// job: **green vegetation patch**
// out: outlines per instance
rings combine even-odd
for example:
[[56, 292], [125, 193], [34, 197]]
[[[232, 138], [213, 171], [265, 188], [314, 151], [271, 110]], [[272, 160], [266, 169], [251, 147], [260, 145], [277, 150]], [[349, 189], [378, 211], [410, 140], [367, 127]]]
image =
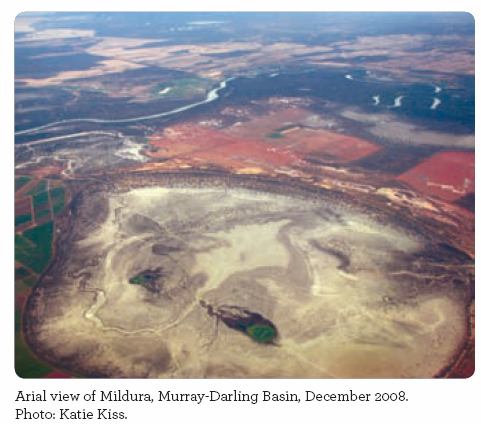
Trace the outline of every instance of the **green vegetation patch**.
[[50, 190], [50, 198], [52, 202], [58, 201], [59, 199], [64, 200], [65, 194], [65, 190], [64, 188], [60, 186], [55, 186], [57, 187], [52, 187]]
[[161, 279], [163, 274], [160, 267], [156, 269], [148, 269], [141, 272], [134, 276], [129, 279], [129, 283], [134, 285], [138, 285], [149, 291], [156, 293], [160, 293], [162, 289]]
[[22, 279], [16, 279], [14, 283], [14, 290], [15, 294], [18, 294], [29, 291], [31, 288], [31, 287], [26, 285]]
[[23, 236], [19, 234], [15, 234], [15, 253], [19, 253], [22, 251], [26, 251], [34, 247], [34, 244], [27, 239], [23, 237]]
[[161, 84], [153, 88], [152, 92], [155, 96], [167, 99], [188, 99], [205, 95], [207, 91], [211, 89], [213, 85], [211, 80], [203, 78], [185, 78]]
[[47, 245], [51, 246], [53, 231], [53, 221], [34, 228], [27, 230], [23, 232], [23, 236], [37, 245], [37, 247], [41, 247], [43, 248]]
[[35, 211], [35, 217], [36, 221], [40, 221], [41, 219], [46, 217], [50, 217], [50, 210], [48, 209], [41, 209], [43, 210]]
[[21, 317], [22, 311], [16, 308], [15, 313], [15, 370], [18, 376], [22, 378], [38, 378], [43, 377], [53, 372], [52, 368], [38, 361], [27, 348], [21, 336], [22, 330]]
[[253, 324], [246, 328], [246, 333], [253, 339], [258, 342], [263, 343], [269, 343], [273, 341], [277, 337], [277, 333], [275, 329], [271, 326], [267, 324]]
[[23, 176], [18, 176], [16, 177], [15, 178], [15, 191], [17, 191], [33, 179], [31, 177]]
[[44, 205], [48, 204], [49, 200], [48, 190], [45, 190], [33, 196], [33, 200], [34, 208], [35, 209], [42, 207]]
[[278, 132], [271, 132], [273, 133], [269, 133], [266, 135], [267, 137], [277, 139], [282, 138], [284, 137], [282, 133]]
[[137, 275], [137, 276], [131, 278], [129, 281], [130, 284], [141, 285], [146, 281], [145, 277], [141, 275]]
[[32, 217], [30, 211], [28, 214], [20, 215], [16, 215], [15, 218], [15, 226], [31, 221]]
[[140, 273], [133, 277], [129, 279], [129, 284], [141, 285], [155, 281], [158, 277], [158, 275], [153, 271], [145, 271], [141, 273]]
[[[39, 274], [43, 272], [51, 259], [52, 253], [53, 230], [54, 226], [52, 221], [45, 224], [29, 229], [20, 234], [15, 234], [15, 261], [24, 265], [15, 269], [15, 292], [19, 293], [30, 289], [36, 282]], [[43, 377], [51, 373], [53, 369], [40, 361], [31, 353], [22, 338], [21, 309], [15, 309], [15, 372], [22, 378], [38, 378]], [[48, 180], [43, 179], [24, 196], [32, 196], [36, 215], [50, 215], [50, 209], [48, 197]], [[15, 225], [32, 220], [31, 213], [17, 216], [15, 218]], [[15, 179], [16, 189], [23, 186], [32, 179], [27, 177], [19, 177]], [[65, 199], [59, 195], [59, 205]]]
[[34, 215], [35, 221], [45, 217], [50, 215], [50, 208], [48, 188], [48, 184], [47, 180], [42, 180], [32, 191], [32, 198], [34, 209]]
[[37, 276], [31, 273], [30, 271], [23, 267], [15, 268], [15, 293], [20, 293], [26, 290], [28, 290], [34, 285], [37, 280]]
[[23, 264], [34, 272], [40, 274], [48, 264], [51, 258], [52, 252], [53, 228], [53, 222], [50, 222], [31, 229], [24, 231], [22, 235], [18, 234], [15, 235], [15, 259], [19, 262]]
[[50, 190], [50, 198], [54, 214], [57, 214], [62, 211], [65, 206], [66, 201], [65, 190], [63, 187], [55, 187]]
[[40, 182], [31, 189], [24, 195], [25, 197], [30, 196], [35, 196], [42, 193], [43, 192], [45, 192], [48, 186], [48, 180], [46, 179], [42, 179]]
[[31, 275], [29, 271], [23, 267], [20, 267], [15, 269], [15, 279], [21, 279], [30, 275]]
[[32, 276], [27, 277], [22, 280], [22, 283], [29, 288], [33, 287], [33, 286], [36, 282], [38, 278], [34, 275], [30, 275]]

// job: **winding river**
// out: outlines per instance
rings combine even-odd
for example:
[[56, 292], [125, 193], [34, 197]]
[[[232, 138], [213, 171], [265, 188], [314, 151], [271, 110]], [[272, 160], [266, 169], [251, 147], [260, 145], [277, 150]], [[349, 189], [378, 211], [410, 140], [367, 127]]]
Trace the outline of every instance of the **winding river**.
[[106, 119], [86, 118], [76, 118], [53, 122], [51, 123], [36, 127], [15, 132], [15, 135], [20, 135], [32, 133], [48, 128], [67, 123], [87, 122], [98, 123], [127, 123], [154, 119], [179, 113], [189, 109], [197, 107], [203, 104], [209, 103], [215, 100], [219, 97], [218, 92], [226, 87], [228, 82], [234, 79], [234, 76], [223, 81], [216, 87], [209, 91], [205, 99], [201, 101], [177, 108], [172, 110], [151, 115], [137, 117], [133, 118], [117, 119], [110, 120]]

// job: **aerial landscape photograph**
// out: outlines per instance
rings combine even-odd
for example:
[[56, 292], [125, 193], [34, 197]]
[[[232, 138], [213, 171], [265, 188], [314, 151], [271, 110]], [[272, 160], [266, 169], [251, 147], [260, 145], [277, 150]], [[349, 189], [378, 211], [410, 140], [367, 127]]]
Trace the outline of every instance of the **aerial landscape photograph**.
[[467, 12], [23, 12], [15, 18], [15, 126], [14, 133], [15, 213], [15, 373], [22, 378], [294, 379], [395, 379], [470, 378], [475, 371], [475, 22]]

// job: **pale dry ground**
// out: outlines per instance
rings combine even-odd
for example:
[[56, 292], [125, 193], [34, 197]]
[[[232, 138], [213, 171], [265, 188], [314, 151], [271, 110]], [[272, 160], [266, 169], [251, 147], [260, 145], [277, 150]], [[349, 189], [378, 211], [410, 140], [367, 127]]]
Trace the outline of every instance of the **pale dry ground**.
[[[30, 170], [45, 166], [53, 161], [62, 168], [62, 175], [71, 175], [88, 172], [97, 172], [105, 167], [129, 165], [144, 163], [148, 160], [141, 152], [145, 145], [130, 137], [126, 137], [118, 133], [106, 131], [87, 131], [72, 134], [56, 136], [32, 141], [16, 147], [16, 157], [15, 170]], [[31, 151], [30, 155], [24, 154]]]
[[[289, 61], [293, 59], [295, 54], [318, 54], [332, 50], [325, 46], [318, 46], [312, 47], [297, 43], [276, 43], [265, 45], [259, 42], [246, 41], [213, 43], [208, 45], [201, 45], [189, 44], [155, 47], [144, 47], [140, 44], [135, 47], [131, 44], [129, 39], [109, 37], [103, 39], [86, 51], [91, 54], [105, 56], [123, 60], [175, 69], [190, 71], [194, 69], [199, 76], [210, 78], [217, 78], [228, 75], [233, 72], [251, 67], [268, 65], [274, 62]], [[206, 64], [206, 55], [240, 51], [253, 51], [240, 57], [222, 58], [211, 56], [212, 64]], [[188, 54], [180, 55], [174, 54], [180, 50], [186, 50]], [[143, 40], [145, 44], [153, 40]]]
[[[400, 35], [361, 37], [349, 41], [334, 43], [329, 46], [308, 46], [300, 43], [284, 42], [265, 44], [254, 41], [223, 42], [206, 45], [182, 45], [144, 48], [140, 42], [136, 46], [128, 39], [112, 37], [105, 38], [95, 45], [88, 49], [88, 53], [141, 63], [157, 64], [163, 67], [192, 70], [195, 66], [200, 74], [207, 75], [212, 72], [226, 75], [231, 72], [249, 67], [264, 66], [274, 63], [299, 62], [298, 56], [303, 55], [303, 64], [336, 65], [331, 59], [342, 59], [347, 61], [361, 57], [386, 56], [390, 59], [364, 63], [363, 67], [370, 69], [396, 69], [408, 67], [412, 69], [451, 72], [461, 74], [474, 74], [474, 55], [469, 51], [474, 49], [473, 38], [454, 35], [435, 36], [398, 34]], [[213, 64], [204, 65], [206, 54], [228, 53], [239, 50], [252, 51], [239, 57], [223, 58], [211, 57]], [[443, 42], [454, 43], [460, 47], [436, 47], [436, 42], [442, 39]], [[435, 46], [428, 51], [412, 52], [416, 48], [423, 48], [431, 43]], [[179, 56], [172, 54], [179, 50], [189, 50], [188, 54]], [[145, 39], [145, 44], [151, 41]], [[334, 48], [340, 49], [334, 52]]]
[[[149, 47], [149, 43], [164, 41], [160, 39], [139, 39], [119, 37], [96, 37], [93, 30], [53, 29], [34, 31], [31, 25], [35, 21], [30, 18], [19, 16], [16, 22], [16, 27], [29, 31], [17, 42], [61, 41], [65, 39], [81, 37], [98, 41], [84, 50], [87, 53], [108, 58], [101, 65], [89, 70], [64, 72], [49, 78], [28, 79], [20, 80], [30, 86], [40, 86], [57, 85], [71, 79], [84, 78], [151, 65], [191, 72], [206, 78], [221, 79], [234, 73], [265, 66], [282, 64], [286, 65], [353, 66], [352, 60], [362, 57], [385, 57], [380, 59], [363, 62], [362, 68], [374, 70], [384, 70], [398, 74], [398, 78], [409, 80], [412, 76], [401, 71], [406, 69], [437, 72], [436, 78], [443, 80], [451, 80], [448, 73], [474, 75], [474, 44], [473, 37], [454, 35], [433, 36], [429, 35], [399, 35], [360, 37], [354, 40], [338, 42], [328, 45], [309, 46], [301, 43], [289, 42], [281, 42], [266, 44], [254, 40], [212, 43], [207, 45], [181, 44], [167, 46]], [[225, 57], [205, 56], [210, 54], [229, 53], [239, 51], [248, 51], [239, 57]], [[425, 51], [413, 51], [413, 49], [425, 49], [427, 45], [431, 47]], [[177, 54], [178, 51], [186, 51], [186, 54]], [[447, 45], [438, 45], [440, 40]]]
[[[369, 69], [388, 70], [396, 70], [406, 68], [415, 70], [474, 75], [475, 70], [474, 37], [454, 34], [439, 35], [417, 34], [413, 35], [403, 34], [390, 35], [357, 37], [357, 39], [332, 44], [344, 51], [341, 56], [347, 58], [358, 56], [371, 56], [384, 55], [390, 57], [386, 60], [369, 63], [363, 66]], [[440, 43], [445, 43], [445, 46], [440, 46]], [[421, 51], [414, 51], [417, 49], [424, 49]]]
[[[73, 223], [78, 237], [68, 246], [63, 267], [55, 282], [60, 294], [51, 301], [46, 294], [41, 302], [41, 321], [35, 329], [38, 353], [53, 351], [56, 364], [90, 375], [117, 377], [294, 377], [300, 378], [343, 377], [431, 377], [450, 361], [462, 342], [466, 324], [464, 305], [448, 290], [443, 290], [445, 277], [437, 275], [439, 286], [424, 291], [425, 270], [409, 270], [411, 261], [424, 246], [421, 240], [348, 210], [304, 198], [294, 198], [242, 189], [155, 188], [132, 189], [124, 194], [110, 194], [106, 201], [97, 196], [95, 212]], [[276, 324], [280, 337], [275, 345], [261, 344], [217, 321], [200, 304], [202, 300], [218, 311], [224, 306], [238, 306], [262, 315]], [[146, 269], [160, 268], [163, 275], [156, 290], [129, 283], [129, 279]], [[48, 292], [48, 278], [44, 284]]]
[[96, 76], [100, 76], [111, 73], [123, 72], [127, 70], [142, 68], [144, 65], [134, 63], [115, 59], [102, 60], [98, 65], [86, 70], [62, 71], [55, 75], [56, 76], [41, 79], [33, 78], [19, 78], [15, 81], [23, 83], [28, 87], [40, 87], [54, 85], [59, 85], [69, 81], [70, 80], [75, 80], [81, 78], [86, 78]]

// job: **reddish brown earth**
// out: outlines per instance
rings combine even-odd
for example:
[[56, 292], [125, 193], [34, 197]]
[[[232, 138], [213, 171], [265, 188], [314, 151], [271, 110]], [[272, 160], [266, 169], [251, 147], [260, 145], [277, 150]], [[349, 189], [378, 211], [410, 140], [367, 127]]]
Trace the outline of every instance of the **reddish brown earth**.
[[53, 162], [48, 164], [39, 166], [29, 171], [29, 176], [35, 176], [39, 180], [46, 177], [51, 176], [57, 176], [62, 174], [62, 171], [66, 169], [65, 164]]
[[245, 138], [256, 139], [263, 139], [270, 140], [265, 136], [287, 125], [291, 125], [296, 124], [312, 115], [312, 113], [302, 109], [290, 107], [292, 108], [283, 109], [245, 122], [237, 124], [226, 129], [226, 132]]
[[25, 304], [26, 300], [30, 294], [30, 288], [19, 293], [16, 293], [15, 296], [15, 309], [23, 309], [23, 305]]
[[[15, 193], [15, 198], [17, 199], [22, 198], [24, 194], [28, 192], [36, 186], [40, 180], [41, 179], [34, 178], [18, 190]], [[34, 176], [28, 172], [29, 176]]]
[[15, 232], [17, 233], [21, 233], [26, 230], [35, 226], [34, 222], [33, 221], [29, 221], [18, 225], [15, 228]]
[[[29, 197], [19, 199], [15, 201], [15, 216], [24, 215], [30, 213], [33, 219], [33, 210], [32, 199], [29, 195]], [[20, 224], [14, 227], [16, 232], [21, 232], [31, 227], [33, 223], [32, 218], [31, 220]]]
[[200, 164], [211, 164], [234, 170], [254, 165], [264, 168], [271, 169], [275, 167], [291, 165], [303, 157], [294, 153], [285, 148], [272, 146], [261, 141], [251, 140], [203, 127], [190, 125], [175, 125], [164, 130], [164, 134], [151, 137], [150, 143], [155, 151], [147, 153], [154, 158], [181, 160], [183, 163]]
[[[323, 129], [298, 128], [282, 131], [282, 138], [268, 138], [268, 134], [285, 125], [289, 125], [307, 117], [309, 112], [295, 108], [281, 111], [234, 126], [222, 131], [194, 125], [174, 125], [165, 129], [162, 134], [155, 134], [150, 138], [151, 151], [147, 153], [150, 157], [165, 160], [176, 160], [177, 164], [190, 165], [210, 164], [231, 170], [236, 170], [254, 166], [265, 172], [270, 172], [279, 167], [286, 167], [299, 163], [308, 156], [327, 162], [348, 163], [376, 152], [380, 147], [364, 139]], [[170, 168], [172, 164], [163, 164], [161, 168]]]
[[15, 215], [23, 215], [27, 214], [31, 212], [31, 196], [24, 198], [15, 201]]
[[423, 192], [440, 198], [449, 201], [453, 201], [475, 191], [475, 154], [470, 152], [442, 152], [434, 155], [418, 165], [401, 175], [399, 179], [410, 184], [410, 185]]
[[[381, 150], [379, 146], [361, 138], [344, 134], [321, 128], [306, 127], [306, 123], [312, 115], [310, 111], [298, 108], [287, 108], [244, 122], [236, 124], [223, 131], [227, 133], [254, 140], [260, 140], [274, 146], [285, 147], [297, 153], [314, 153], [323, 161], [347, 162], [356, 160]], [[282, 136], [278, 138], [269, 137], [274, 132], [279, 132]]]
[[289, 144], [292, 149], [297, 152], [310, 153], [316, 153], [319, 158], [334, 159], [338, 162], [343, 161], [347, 162], [359, 159], [376, 152], [380, 150], [380, 147], [368, 141], [361, 138], [338, 133], [332, 131], [321, 129], [312, 129], [300, 128], [284, 135], [285, 143]]

